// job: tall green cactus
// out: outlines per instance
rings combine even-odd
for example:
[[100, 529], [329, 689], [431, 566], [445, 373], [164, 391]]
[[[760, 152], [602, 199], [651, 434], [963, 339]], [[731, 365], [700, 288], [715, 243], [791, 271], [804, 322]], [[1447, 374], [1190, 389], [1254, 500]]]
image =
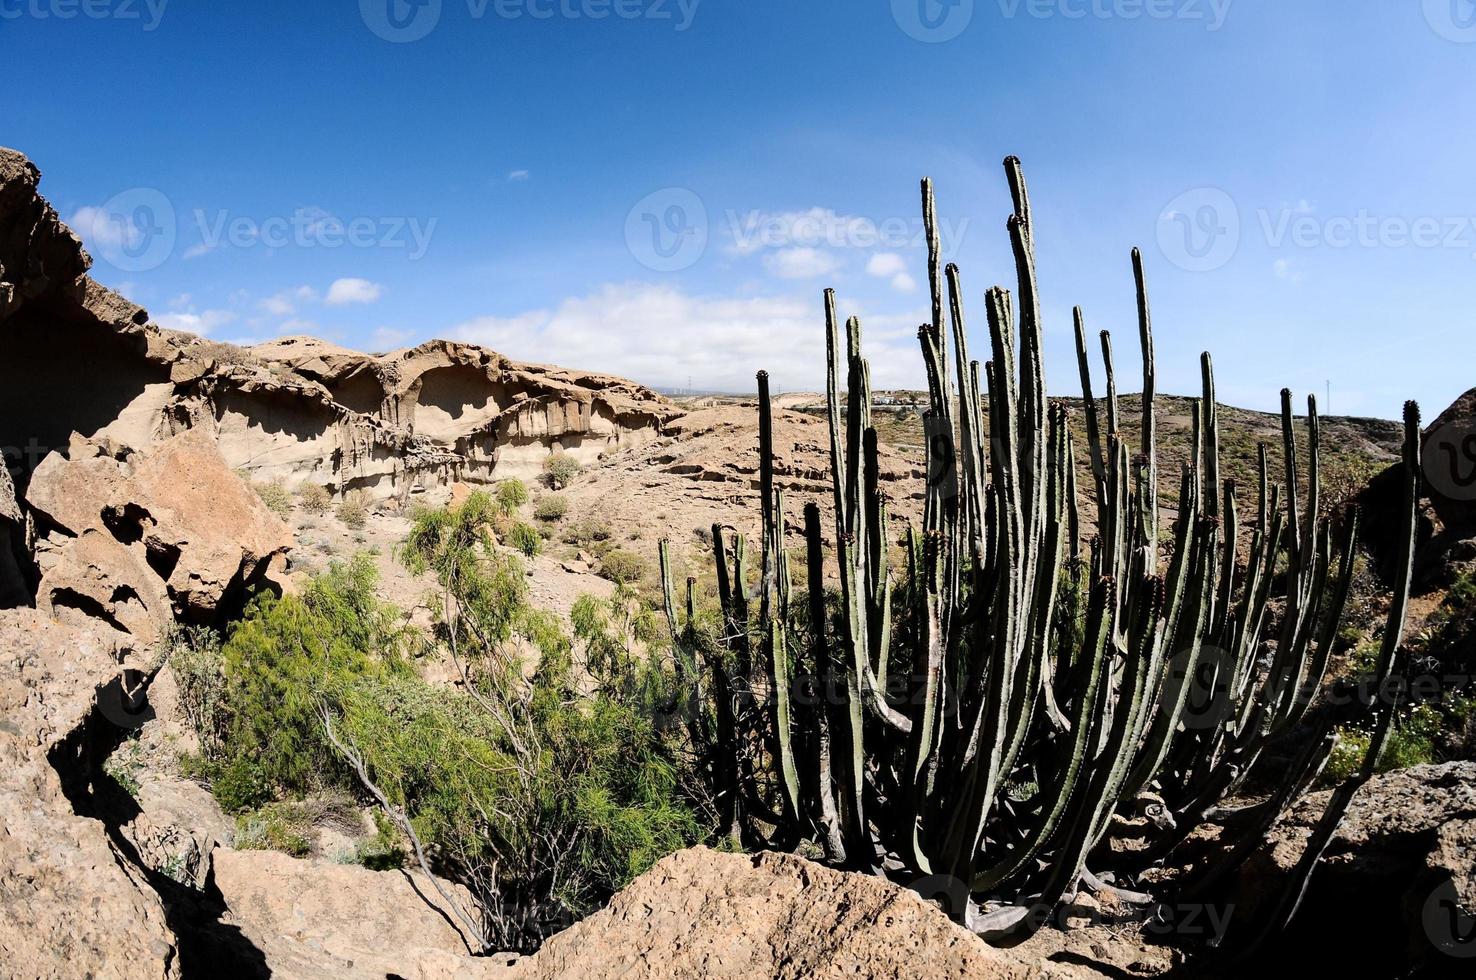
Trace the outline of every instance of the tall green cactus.
[[[812, 838], [832, 863], [910, 880], [948, 876], [972, 899], [952, 911], [987, 937], [1028, 935], [1076, 887], [1098, 883], [1090, 863], [1135, 875], [1174, 849], [1269, 758], [1268, 749], [1306, 722], [1323, 683], [1352, 576], [1355, 524], [1323, 513], [1317, 405], [1308, 399], [1305, 468], [1299, 455], [1290, 392], [1282, 400], [1283, 483], [1273, 483], [1263, 446], [1256, 514], [1244, 555], [1237, 487], [1223, 478], [1213, 364], [1204, 354], [1191, 455], [1178, 475], [1178, 506], [1171, 534], [1160, 529], [1156, 386], [1152, 324], [1143, 255], [1131, 252], [1142, 363], [1141, 439], [1133, 452], [1122, 434], [1111, 335], [1099, 335], [1106, 384], [1100, 404], [1094, 392], [1084, 313], [1072, 314], [1096, 533], [1083, 553], [1076, 455], [1067, 408], [1046, 398], [1034, 224], [1022, 168], [1014, 157], [1004, 163], [1013, 209], [1006, 224], [1015, 264], [1016, 290], [993, 287], [984, 293], [989, 360], [971, 361], [961, 273], [942, 261], [932, 184], [921, 183], [932, 319], [917, 331], [930, 394], [924, 420], [926, 481], [921, 527], [906, 530], [906, 573], [895, 568], [860, 320], [839, 318], [834, 291], [824, 294], [833, 541], [828, 568], [820, 503], [804, 506], [807, 599], [791, 604], [782, 488], [776, 478], [768, 376], [759, 374], [761, 567], [753, 593], [744, 536], [712, 529], [726, 657], [707, 657], [716, 741], [729, 765], [711, 767], [729, 820], [752, 842], [783, 845]], [[1239, 853], [1302, 794], [1325, 763], [1333, 736], [1325, 714], [1319, 715], [1272, 798], [1240, 814]], [[1113, 829], [1148, 799], [1161, 811], [1138, 848], [1113, 848]], [[1299, 895], [1317, 859], [1311, 849], [1288, 889]], [[674, 636], [682, 639], [669, 573], [662, 571]], [[1276, 650], [1265, 667], [1261, 650], [1274, 630]], [[1394, 603], [1401, 611], [1409, 589], [1405, 575]], [[1277, 912], [1282, 923], [1297, 906], [1291, 897]], [[1323, 820], [1336, 824], [1341, 796]], [[1418, 453], [1417, 420], [1406, 437]], [[1398, 665], [1386, 649], [1385, 674]]]

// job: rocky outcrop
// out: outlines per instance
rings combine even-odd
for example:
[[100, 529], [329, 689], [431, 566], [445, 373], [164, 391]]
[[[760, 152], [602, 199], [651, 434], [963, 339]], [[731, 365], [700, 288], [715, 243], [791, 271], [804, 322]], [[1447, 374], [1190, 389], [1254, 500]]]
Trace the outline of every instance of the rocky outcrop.
[[[519, 960], [517, 956], [472, 958], [455, 921], [455, 913], [418, 872], [376, 871], [314, 859], [298, 860], [276, 852], [219, 850], [214, 855], [214, 881], [229, 909], [225, 922], [240, 929], [264, 955], [273, 975], [300, 979], [377, 980], [391, 975], [417, 980], [503, 976], [500, 967]], [[462, 887], [443, 881], [442, 886], [466, 908], [472, 907], [470, 897]]]
[[1103, 926], [1065, 934], [1047, 931], [1029, 944], [1009, 950], [995, 949], [953, 922], [914, 892], [878, 878], [836, 871], [788, 854], [739, 855], [696, 848], [670, 855], [615, 897], [606, 908], [557, 936], [506, 975], [517, 980], [552, 980], [556, 978], [682, 980], [712, 977], [819, 978], [864, 977], [885, 980], [909, 978], [1069, 978], [1120, 975], [1162, 973], [1173, 963], [1170, 953], [1145, 945], [1130, 929], [1120, 935]]
[[286, 338], [246, 350], [159, 328], [148, 322], [148, 313], [87, 278], [90, 257], [38, 192], [39, 171], [15, 151], [0, 149], [0, 445], [19, 470], [23, 494], [31, 473], [48, 453], [69, 445], [73, 432], [142, 449], [186, 429], [203, 429], [217, 443], [228, 466], [257, 479], [320, 483], [335, 491], [362, 490], [377, 499], [391, 499], [457, 480], [477, 483], [535, 475], [551, 452], [564, 451], [587, 463], [604, 452], [650, 442], [678, 412], [672, 404], [648, 389], [622, 379], [515, 362], [477, 346], [437, 341], [379, 356], [361, 354], [308, 338]]
[[[1414, 589], [1417, 595], [1448, 587], [1459, 573], [1476, 570], [1476, 388], [1465, 393], [1425, 427], [1422, 444], [1423, 496], [1419, 506], [1416, 566], [1414, 570]], [[1392, 574], [1399, 546], [1396, 529], [1400, 523], [1392, 518], [1403, 504], [1397, 464], [1372, 478], [1356, 500], [1363, 514], [1362, 534], [1382, 573]]]
[[33, 977], [173, 978], [180, 976], [179, 940], [172, 929], [169, 913], [141, 870], [124, 858], [95, 814], [108, 782], [100, 767], [118, 727], [106, 717], [98, 695], [117, 674], [120, 646], [129, 640], [102, 627], [61, 625], [34, 609], [0, 611], [0, 922], [0, 974]]
[[4, 465], [0, 465], [0, 608], [29, 605], [32, 597], [32, 571], [26, 518], [18, 503], [9, 471]]
[[[1466, 977], [1476, 959], [1476, 762], [1416, 766], [1379, 776], [1360, 789], [1310, 885], [1308, 893], [1282, 944], [1264, 954], [1273, 962], [1313, 961], [1321, 975]], [[1309, 795], [1272, 830], [1265, 846], [1241, 868], [1241, 893], [1236, 902], [1236, 915], [1254, 920], [1259, 899], [1276, 891], [1266, 885], [1285, 878], [1303, 852], [1305, 842], [1327, 804], [1328, 792]], [[1332, 936], [1348, 937], [1348, 942], [1328, 942]]]
[[27, 496], [44, 536], [36, 544], [42, 574], [37, 605], [46, 610], [72, 609], [107, 620], [112, 626], [149, 641], [176, 618], [208, 623], [238, 604], [252, 587], [271, 584], [271, 569], [292, 547], [292, 533], [226, 465], [207, 433], [189, 429], [139, 453], [106, 440], [75, 439], [65, 454], [52, 452], [33, 474]]
[[1423, 448], [1426, 489], [1435, 513], [1446, 530], [1468, 538], [1476, 535], [1476, 387], [1465, 393], [1430, 423], [1425, 432]]

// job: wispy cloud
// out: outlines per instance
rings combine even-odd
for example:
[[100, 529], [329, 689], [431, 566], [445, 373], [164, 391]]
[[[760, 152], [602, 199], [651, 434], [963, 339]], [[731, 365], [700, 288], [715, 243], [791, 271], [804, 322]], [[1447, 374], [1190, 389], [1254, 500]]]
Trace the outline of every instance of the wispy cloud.
[[[791, 390], [820, 385], [824, 363], [823, 312], [814, 298], [693, 296], [671, 286], [634, 282], [606, 285], [588, 296], [567, 298], [555, 308], [534, 310], [506, 317], [485, 316], [459, 323], [448, 331], [449, 337], [484, 345], [512, 357], [622, 375], [656, 386], [683, 387], [690, 378], [697, 387], [737, 391], [753, 390], [755, 371], [768, 368], [779, 386]], [[877, 388], [915, 386], [921, 380], [914, 340], [916, 325], [927, 317], [925, 311], [916, 310], [897, 315], [867, 315], [863, 326]]]
[[324, 301], [328, 306], [340, 306], [358, 304], [369, 304], [377, 301], [384, 292], [382, 285], [360, 278], [341, 278], [333, 282], [329, 288]]
[[830, 253], [811, 247], [795, 247], [780, 250], [764, 256], [764, 266], [778, 278], [790, 280], [818, 278], [832, 274], [842, 266], [840, 260]]
[[906, 270], [906, 263], [902, 256], [895, 253], [876, 253], [869, 260], [866, 269], [867, 274], [873, 277], [888, 279], [893, 289], [899, 292], [906, 293], [914, 292], [917, 287], [916, 280]]
[[156, 318], [156, 323], [168, 329], [179, 330], [207, 337], [211, 332], [236, 321], [238, 317], [236, 313], [227, 310], [210, 309], [201, 311], [175, 312], [163, 314]]
[[313, 302], [317, 297], [316, 291], [309, 286], [303, 285], [296, 288], [282, 291], [259, 301], [259, 307], [268, 313], [279, 316], [289, 316], [295, 312], [299, 303]]

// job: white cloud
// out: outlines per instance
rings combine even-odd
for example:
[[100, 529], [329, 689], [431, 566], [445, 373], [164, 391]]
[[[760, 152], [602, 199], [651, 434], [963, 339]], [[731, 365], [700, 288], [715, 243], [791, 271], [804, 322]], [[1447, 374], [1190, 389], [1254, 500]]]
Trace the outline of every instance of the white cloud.
[[190, 306], [192, 302], [192, 295], [189, 293], [183, 293], [173, 297], [169, 302], [170, 309], [179, 310], [184, 309]]
[[530, 172], [524, 169], [510, 171], [507, 176], [507, 180], [512, 182], [524, 181], [530, 179]]
[[205, 310], [198, 312], [192, 311], [163, 314], [157, 317], [156, 321], [160, 326], [170, 329], [188, 332], [201, 336], [208, 336], [212, 331], [236, 321], [237, 316], [234, 312], [223, 310]]
[[891, 287], [898, 292], [910, 293], [916, 290], [917, 283], [913, 276], [906, 271], [907, 267], [906, 262], [902, 256], [895, 253], [882, 252], [872, 255], [867, 264], [866, 271], [869, 276], [889, 279]]
[[780, 250], [764, 256], [764, 265], [773, 274], [782, 279], [810, 279], [830, 275], [840, 268], [841, 262], [832, 254], [810, 247], [795, 247]]
[[287, 316], [294, 313], [298, 303], [310, 302], [316, 299], [316, 291], [308, 286], [304, 285], [293, 289], [283, 291], [263, 299], [257, 304], [266, 312], [279, 316]]
[[905, 272], [907, 267], [904, 259], [899, 254], [882, 252], [872, 255], [867, 264], [866, 269], [867, 274], [874, 277], [885, 278], [892, 277]]
[[[554, 309], [535, 310], [508, 317], [481, 317], [450, 328], [450, 338], [478, 343], [515, 358], [625, 376], [658, 387], [685, 387], [689, 377], [698, 388], [737, 391], [753, 391], [757, 369], [769, 369], [781, 390], [816, 389], [824, 380], [824, 322], [819, 297], [762, 297], [692, 296], [670, 286], [641, 283], [609, 284], [587, 296], [566, 299]], [[922, 373], [914, 332], [927, 313], [913, 310], [899, 315], [863, 316], [865, 346], [878, 388], [920, 385]]]
[[85, 206], [78, 209], [67, 223], [91, 247], [102, 249], [137, 245], [142, 239], [143, 233], [128, 216], [116, 215], [101, 207]]
[[292, 335], [320, 335], [320, 326], [314, 321], [302, 319], [289, 319], [280, 323], [277, 329], [279, 335], [283, 336]]
[[368, 304], [377, 301], [383, 293], [383, 286], [360, 278], [343, 278], [334, 281], [329, 288], [324, 302], [330, 306], [338, 306], [354, 304]]
[[194, 259], [210, 253], [216, 250], [217, 246], [201, 242], [192, 246], [185, 250], [182, 257], [186, 260]]

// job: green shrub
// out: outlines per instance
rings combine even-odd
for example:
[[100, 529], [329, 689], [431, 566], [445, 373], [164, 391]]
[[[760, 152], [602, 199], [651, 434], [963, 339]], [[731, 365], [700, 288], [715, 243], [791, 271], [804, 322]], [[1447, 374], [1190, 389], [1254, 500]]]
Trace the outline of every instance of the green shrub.
[[258, 811], [242, 813], [236, 819], [233, 847], [238, 850], [274, 850], [299, 858], [306, 855], [312, 850], [307, 832], [311, 829], [289, 805], [269, 805]]
[[600, 575], [619, 584], [626, 585], [638, 582], [644, 577], [647, 571], [647, 564], [644, 558], [633, 552], [617, 548], [606, 554], [602, 559]]
[[321, 706], [339, 697], [344, 687], [363, 677], [407, 673], [410, 669], [400, 654], [407, 637], [394, 612], [379, 601], [375, 593], [378, 573], [371, 559], [359, 556], [347, 564], [334, 562], [328, 572], [311, 581], [300, 597], [263, 594], [253, 601], [247, 615], [230, 633], [222, 649], [228, 713], [226, 756], [228, 786], [222, 791], [220, 776], [213, 780], [217, 797], [228, 810], [240, 810], [259, 798], [262, 786], [306, 790], [334, 782], [341, 774], [341, 761], [321, 737]]
[[543, 467], [548, 483], [555, 490], [565, 489], [581, 471], [581, 465], [571, 456], [560, 451], [553, 454], [544, 460]]
[[[238, 816], [238, 847], [268, 847], [300, 855], [311, 847], [312, 831], [343, 804], [324, 805], [325, 790], [367, 797], [358, 769], [407, 819], [438, 871], [471, 888], [492, 926], [486, 941], [494, 948], [530, 949], [559, 923], [592, 910], [662, 856], [707, 836], [683, 787], [689, 784], [689, 759], [658, 720], [678, 685], [661, 658], [631, 655], [636, 635], [664, 635], [644, 624], [651, 614], [620, 589], [620, 603], [585, 609], [581, 642], [599, 658], [601, 681], [594, 694], [574, 668], [573, 645], [553, 613], [530, 608], [521, 560], [494, 547], [491, 528], [498, 509], [490, 495], [475, 492], [459, 508], [419, 511], [397, 556], [413, 573], [434, 573], [444, 593], [435, 634], [465, 668], [470, 690], [431, 686], [411, 668], [398, 613], [375, 597], [375, 565], [363, 555], [312, 580], [299, 596], [258, 596], [220, 646], [224, 736], [200, 766], [222, 806]], [[370, 867], [394, 867], [406, 860], [405, 834], [381, 814], [374, 838], [357, 845], [352, 857]], [[530, 674], [512, 653], [515, 635], [538, 648], [538, 665]], [[539, 924], [498, 910], [505, 908], [543, 911]]]
[[353, 854], [354, 862], [370, 869], [379, 871], [396, 870], [404, 867], [408, 856], [402, 844], [402, 838], [394, 823], [380, 810], [375, 810], [372, 815], [377, 830], [374, 836], [358, 843]]
[[208, 756], [217, 754], [225, 735], [225, 680], [219, 635], [208, 627], [173, 627], [164, 637], [169, 667], [175, 678], [180, 706], [190, 727], [195, 734], [202, 753]]
[[252, 483], [253, 488], [257, 495], [269, 510], [284, 520], [290, 520], [293, 512], [293, 505], [292, 496], [280, 481], [274, 481], [266, 483]]
[[498, 484], [496, 491], [496, 501], [500, 509], [506, 512], [511, 513], [526, 504], [529, 499], [529, 492], [527, 486], [519, 479], [508, 479]]
[[344, 496], [337, 508], [336, 515], [340, 522], [347, 528], [356, 531], [361, 530], [367, 525], [368, 509], [367, 496], [361, 491], [352, 491]]
[[537, 519], [550, 522], [559, 520], [565, 516], [568, 510], [568, 500], [560, 494], [550, 494], [543, 497], [537, 504], [534, 514]]
[[305, 482], [297, 488], [298, 505], [307, 513], [320, 515], [326, 513], [331, 507], [331, 494], [325, 486], [309, 482]]
[[504, 538], [505, 542], [528, 558], [535, 557], [541, 550], [543, 539], [537, 528], [523, 522], [519, 521], [512, 524], [508, 529]]
[[583, 516], [565, 527], [562, 536], [564, 542], [585, 548], [595, 548], [611, 539], [612, 532], [608, 524], [598, 518], [591, 516]]

